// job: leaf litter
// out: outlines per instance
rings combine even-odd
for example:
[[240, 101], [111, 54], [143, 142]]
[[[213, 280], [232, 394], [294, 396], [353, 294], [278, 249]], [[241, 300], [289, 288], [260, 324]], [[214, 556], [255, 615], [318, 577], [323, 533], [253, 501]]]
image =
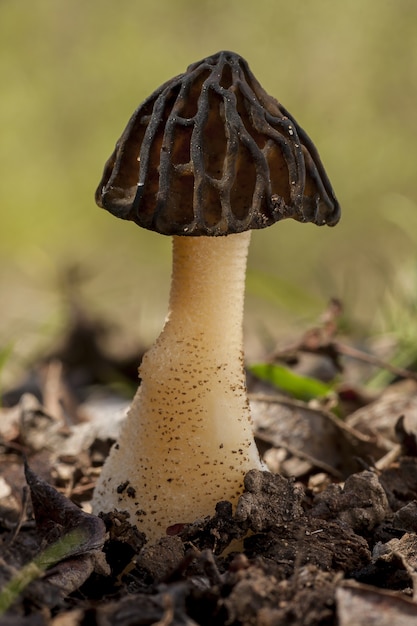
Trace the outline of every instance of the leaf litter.
[[[115, 358], [107, 352], [103, 329], [79, 311], [60, 347], [34, 362], [26, 379], [4, 393], [0, 419], [0, 623], [61, 626], [89, 624], [125, 626], [129, 624], [254, 626], [398, 624], [406, 626], [417, 623], [417, 373], [387, 366], [393, 380], [380, 392], [366, 387], [366, 376], [376, 367], [386, 367], [382, 360], [337, 340], [339, 308], [334, 301], [318, 326], [286, 350], [276, 350], [265, 358], [265, 371], [272, 371], [274, 380], [247, 373], [257, 443], [270, 472], [251, 471], [246, 477], [244, 491], [235, 509], [226, 501], [218, 503], [212, 517], [167, 529], [167, 535], [152, 547], [123, 513], [112, 513], [99, 518], [91, 514], [90, 500], [98, 474], [123, 421], [135, 383], [135, 357]], [[305, 396], [302, 389], [303, 380], [309, 380]], [[293, 394], [284, 381], [297, 386]], [[327, 392], [313, 395], [314, 387]]]

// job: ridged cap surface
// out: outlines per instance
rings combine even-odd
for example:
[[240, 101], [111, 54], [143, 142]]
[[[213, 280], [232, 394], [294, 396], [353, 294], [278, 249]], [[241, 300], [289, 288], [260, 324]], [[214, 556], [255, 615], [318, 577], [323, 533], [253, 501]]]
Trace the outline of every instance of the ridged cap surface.
[[339, 220], [340, 208], [314, 144], [281, 104], [265, 92], [253, 75], [244, 59], [235, 53], [223, 51], [189, 66], [186, 72], [168, 81], [143, 102], [134, 113], [106, 165], [96, 196], [97, 203], [118, 217], [134, 221], [140, 226], [167, 235], [218, 236], [266, 227], [284, 218], [293, 218], [299, 221], [334, 226]]

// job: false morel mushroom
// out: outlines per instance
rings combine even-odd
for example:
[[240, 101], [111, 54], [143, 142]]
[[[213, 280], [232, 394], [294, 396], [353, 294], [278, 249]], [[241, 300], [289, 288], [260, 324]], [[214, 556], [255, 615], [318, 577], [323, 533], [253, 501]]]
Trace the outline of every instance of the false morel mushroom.
[[233, 52], [220, 52], [188, 67], [187, 71], [162, 85], [134, 113], [106, 165], [95, 197], [98, 204], [118, 217], [134, 221], [137, 225], [173, 237], [173, 265], [168, 317], [161, 334], [144, 358], [140, 367], [141, 383], [117, 442], [104, 466], [93, 497], [94, 511], [128, 510], [132, 521], [152, 541], [165, 534], [168, 527], [213, 514], [216, 502], [224, 499], [235, 503], [243, 488], [243, 477], [250, 469], [262, 467], [253, 436], [244, 374], [242, 328], [246, 263], [251, 229], [261, 229], [287, 217], [320, 225], [336, 225], [341, 211], [313, 143], [282, 105], [264, 91], [251, 72], [245, 60]]

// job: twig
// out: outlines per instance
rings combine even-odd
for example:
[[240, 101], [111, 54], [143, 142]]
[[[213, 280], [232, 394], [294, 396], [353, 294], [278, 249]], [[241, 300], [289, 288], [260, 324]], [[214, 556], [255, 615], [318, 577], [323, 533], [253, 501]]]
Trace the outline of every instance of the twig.
[[15, 526], [13, 530], [7, 539], [5, 543], [6, 546], [10, 547], [15, 540], [20, 530], [24, 520], [26, 516], [28, 502], [29, 490], [25, 485], [22, 490], [22, 505], [18, 521]]
[[376, 461], [374, 465], [377, 470], [382, 471], [390, 466], [396, 460], [397, 460], [401, 453], [401, 444], [395, 444], [393, 448], [390, 450], [382, 457]]
[[348, 345], [337, 342], [333, 342], [333, 344], [338, 353], [363, 362], [370, 364], [379, 368], [387, 370], [394, 374], [403, 378], [411, 379], [417, 381], [417, 373], [407, 369], [396, 366], [379, 358], [374, 355], [365, 352], [356, 348], [354, 348]]
[[333, 340], [328, 340], [320, 338], [320, 334], [310, 330], [301, 340], [290, 345], [283, 349], [274, 351], [267, 360], [272, 361], [282, 358], [287, 355], [299, 352], [322, 355], [326, 355], [334, 361], [337, 356], [345, 356], [366, 363], [375, 367], [389, 371], [393, 374], [402, 378], [409, 379], [417, 381], [417, 373], [405, 368], [398, 367], [374, 355], [340, 342]]

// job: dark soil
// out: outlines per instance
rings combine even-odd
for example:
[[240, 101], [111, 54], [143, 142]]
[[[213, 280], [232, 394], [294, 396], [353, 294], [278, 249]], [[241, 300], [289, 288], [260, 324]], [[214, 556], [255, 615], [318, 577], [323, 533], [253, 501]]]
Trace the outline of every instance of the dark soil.
[[[229, 502], [219, 502], [213, 517], [176, 527], [155, 546], [147, 546], [145, 537], [120, 513], [98, 518], [89, 514], [89, 502], [99, 470], [117, 433], [118, 424], [129, 401], [109, 388], [116, 378], [127, 385], [134, 379], [135, 361], [111, 359], [104, 351], [93, 325], [78, 319], [68, 338], [54, 354], [37, 361], [27, 379], [4, 395], [0, 424], [0, 595], [1, 625], [68, 626], [78, 625], [241, 626], [315, 626], [406, 625], [417, 624], [417, 388], [414, 374], [394, 380], [386, 390], [371, 397], [358, 385], [341, 384], [337, 391], [339, 416], [331, 411], [332, 406], [296, 401], [249, 379], [257, 440], [271, 472], [252, 471], [245, 478], [245, 489], [234, 511]], [[307, 352], [315, 374], [323, 369], [357, 367], [344, 361], [343, 353], [328, 335], [315, 346], [298, 345], [291, 350], [297, 367]]]

